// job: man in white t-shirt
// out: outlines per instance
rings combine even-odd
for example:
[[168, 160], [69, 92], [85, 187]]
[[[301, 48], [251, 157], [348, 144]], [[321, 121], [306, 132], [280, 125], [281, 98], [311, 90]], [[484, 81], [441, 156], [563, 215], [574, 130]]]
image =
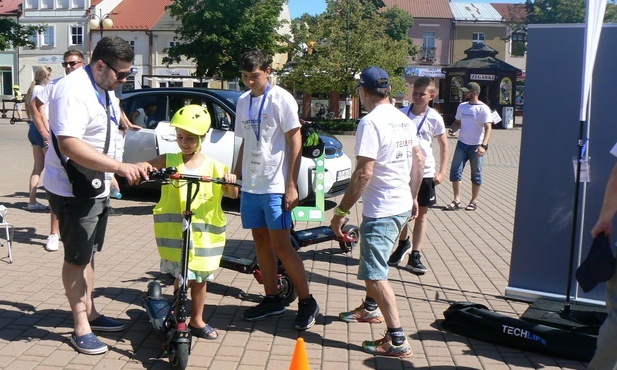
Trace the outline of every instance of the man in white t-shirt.
[[363, 207], [363, 218], [360, 228], [361, 240], [358, 279], [364, 281], [366, 288], [366, 298], [363, 304], [351, 311], [339, 313], [339, 319], [348, 322], [386, 322], [387, 330], [384, 338], [376, 341], [364, 341], [362, 345], [364, 351], [376, 355], [399, 357], [409, 357], [413, 353], [403, 331], [393, 290], [388, 280], [389, 267], [387, 262], [396, 241], [410, 218], [415, 218], [418, 211], [417, 197], [423, 175], [424, 159], [414, 123], [403, 113], [390, 104], [390, 79], [386, 71], [377, 67], [369, 67], [360, 74], [359, 94], [363, 107], [369, 112], [359, 123], [356, 135], [356, 153], [357, 163], [348, 187], [339, 205], [335, 209], [330, 225], [337, 236], [342, 236], [342, 228], [352, 206], [362, 197]]
[[[608, 312], [608, 316], [600, 328], [597, 340], [597, 350], [592, 359], [588, 365], [588, 370], [592, 370], [617, 369], [617, 351], [615, 351], [615, 344], [617, 341], [617, 270], [606, 284], [606, 297], [605, 299]], [[602, 207], [597, 221], [591, 232], [594, 238], [600, 234], [605, 234], [610, 241], [613, 231], [613, 221], [614, 217], [617, 212], [617, 163], [613, 168], [607, 182]], [[617, 144], [615, 144], [610, 153], [617, 158]]]
[[478, 83], [472, 82], [461, 88], [465, 95], [466, 102], [462, 103], [458, 106], [451, 132], [456, 132], [456, 127], [460, 127], [460, 131], [450, 170], [450, 179], [453, 189], [453, 201], [443, 209], [447, 211], [462, 209], [460, 197], [460, 184], [466, 161], [470, 162], [471, 169], [472, 197], [465, 210], [475, 212], [482, 182], [482, 168], [484, 156], [487, 151], [492, 128], [492, 120], [490, 108], [478, 99], [481, 89]]
[[251, 89], [239, 98], [236, 109], [235, 136], [243, 138], [235, 171], [236, 176], [242, 179], [241, 214], [243, 227], [252, 231], [257, 258], [263, 277], [263, 283], [266, 295], [259, 304], [244, 311], [242, 315], [245, 320], [254, 321], [283, 316], [287, 310], [279, 293], [277, 281], [277, 255], [298, 292], [299, 302], [298, 313], [294, 323], [295, 329], [304, 330], [313, 326], [320, 308], [310, 292], [303, 262], [291, 243], [290, 231], [292, 226], [291, 211], [298, 203], [297, 182], [301, 157], [301, 137], [297, 103], [291, 94], [279, 86], [271, 86], [267, 79], [271, 72], [271, 59], [263, 50], [255, 49], [242, 54], [240, 61], [243, 83]]
[[[74, 331], [70, 337], [70, 342], [79, 352], [87, 354], [101, 354], [109, 349], [91, 331], [120, 331], [124, 329], [124, 324], [100, 314], [95, 308], [92, 293], [94, 282], [94, 254], [102, 250], [107, 222], [107, 209], [109, 202], [109, 183], [114, 173], [126, 178], [130, 185], [148, 178], [149, 165], [122, 163], [114, 158], [120, 111], [113, 90], [129, 76], [134, 53], [127, 41], [115, 36], [102, 38], [95, 47], [90, 64], [73, 72], [57, 82], [49, 98], [49, 124], [52, 135], [52, 145], [45, 158], [46, 175], [44, 181], [52, 211], [57, 215], [64, 247], [64, 261], [62, 269], [62, 278], [74, 321]], [[93, 186], [104, 186], [103, 193], [91, 198], [75, 196], [73, 187], [62, 162], [69, 159], [88, 169], [105, 172], [105, 180], [102, 184], [97, 178], [92, 182]], [[108, 136], [109, 140], [107, 154], [104, 153]]]
[[[436, 196], [435, 187], [443, 181], [449, 156], [448, 145], [443, 118], [437, 111], [429, 107], [429, 103], [435, 98], [436, 88], [434, 81], [429, 77], [420, 77], [413, 83], [412, 100], [413, 104], [401, 109], [414, 123], [418, 131], [418, 139], [425, 159], [424, 174], [418, 195], [419, 212], [414, 222], [411, 242], [409, 239], [407, 226], [402, 231], [397, 249], [392, 254], [388, 262], [389, 266], [397, 266], [403, 259], [405, 255], [411, 251], [406, 268], [416, 275], [422, 275], [427, 272], [427, 268], [421, 261], [421, 253], [428, 224], [428, 208], [436, 204]], [[432, 146], [434, 138], [439, 145], [439, 171], [436, 170], [436, 162]]]

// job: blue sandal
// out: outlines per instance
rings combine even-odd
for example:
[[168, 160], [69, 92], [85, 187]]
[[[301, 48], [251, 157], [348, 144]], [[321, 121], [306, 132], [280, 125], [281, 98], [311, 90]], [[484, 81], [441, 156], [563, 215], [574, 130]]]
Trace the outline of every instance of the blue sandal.
[[190, 331], [192, 336], [193, 336], [210, 340], [213, 340], [218, 339], [218, 334], [215, 329], [210, 326], [211, 325], [206, 324], [203, 328], [196, 328], [190, 325], [188, 325]]
[[93, 333], [89, 333], [79, 337], [72, 333], [70, 339], [70, 341], [77, 350], [82, 353], [91, 355], [102, 354], [108, 351], [107, 345], [99, 340]]

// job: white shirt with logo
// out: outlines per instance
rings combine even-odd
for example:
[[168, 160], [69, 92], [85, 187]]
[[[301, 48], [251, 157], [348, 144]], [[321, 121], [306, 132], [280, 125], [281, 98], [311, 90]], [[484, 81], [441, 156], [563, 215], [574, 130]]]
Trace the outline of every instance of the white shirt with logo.
[[[298, 115], [298, 105], [295, 99], [289, 92], [278, 86], [272, 86], [266, 97], [261, 117], [261, 124], [256, 124], [264, 95], [251, 98], [250, 91], [246, 92], [239, 98], [236, 109], [235, 130], [235, 136], [243, 138], [244, 148], [242, 166], [242, 191], [255, 194], [285, 194], [289, 168], [289, 150], [285, 134], [291, 130], [301, 126]], [[250, 103], [252, 116], [249, 117], [249, 105]]]
[[375, 218], [389, 217], [404, 213], [411, 209], [413, 201], [409, 184], [413, 157], [412, 148], [419, 145], [416, 127], [406, 115], [390, 104], [379, 104], [360, 121], [357, 129], [355, 155], [375, 159], [372, 178], [362, 196], [364, 216]]
[[481, 102], [475, 104], [471, 104], [468, 102], [464, 102], [459, 105], [454, 119], [462, 121], [458, 140], [467, 145], [478, 145], [482, 143], [484, 135], [484, 124], [493, 121], [490, 108], [485, 104]]
[[421, 148], [425, 159], [424, 173], [423, 178], [434, 178], [436, 171], [436, 160], [433, 154], [432, 144], [434, 137], [445, 134], [445, 125], [442, 116], [434, 109], [427, 107], [426, 119], [424, 121], [421, 127], [420, 124], [424, 116], [424, 113], [417, 116], [410, 111], [411, 105], [407, 107], [401, 108], [401, 112], [405, 113], [413, 122], [415, 124], [416, 128], [420, 127], [418, 134], [419, 142]]

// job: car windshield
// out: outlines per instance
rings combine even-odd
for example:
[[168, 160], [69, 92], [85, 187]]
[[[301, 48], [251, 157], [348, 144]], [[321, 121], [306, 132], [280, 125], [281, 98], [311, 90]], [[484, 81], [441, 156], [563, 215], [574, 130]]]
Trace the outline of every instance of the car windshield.
[[216, 90], [217, 93], [223, 98], [228, 101], [232, 103], [234, 107], [237, 105], [237, 102], [242, 93], [234, 90]]

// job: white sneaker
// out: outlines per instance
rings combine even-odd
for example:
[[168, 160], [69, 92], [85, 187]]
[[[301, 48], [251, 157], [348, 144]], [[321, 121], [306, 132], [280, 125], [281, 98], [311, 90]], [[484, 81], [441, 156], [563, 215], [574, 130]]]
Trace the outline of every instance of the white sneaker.
[[50, 234], [47, 241], [45, 248], [48, 251], [57, 251], [59, 248], [59, 238], [58, 234]]
[[49, 207], [37, 202], [34, 204], [28, 204], [27, 206], [27, 210], [30, 211], [36, 211], [45, 210], [49, 209]]

